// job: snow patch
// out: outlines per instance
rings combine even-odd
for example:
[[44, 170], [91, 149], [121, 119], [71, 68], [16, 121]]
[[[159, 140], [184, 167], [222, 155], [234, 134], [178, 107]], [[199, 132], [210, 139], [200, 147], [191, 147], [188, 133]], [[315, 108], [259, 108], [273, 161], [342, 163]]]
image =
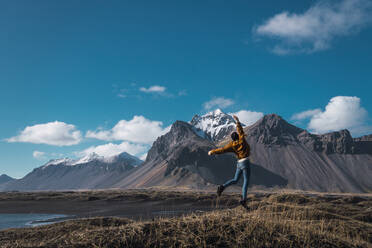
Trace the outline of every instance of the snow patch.
[[52, 165], [56, 165], [73, 166], [90, 163], [90, 162], [94, 161], [98, 161], [106, 163], [113, 163], [118, 161], [122, 159], [131, 159], [136, 160], [137, 164], [132, 166], [135, 166], [141, 163], [143, 161], [136, 157], [124, 152], [116, 155], [110, 156], [106, 156], [106, 157], [98, 155], [99, 154], [92, 152], [94, 153], [88, 154], [88, 155], [81, 158], [76, 159], [64, 158], [51, 160], [43, 166], [42, 165], [42, 169], [44, 169]]
[[81, 158], [77, 160], [76, 160], [70, 164], [68, 164], [72, 166], [74, 165], [83, 164], [96, 160], [100, 161], [104, 161], [105, 158], [102, 156], [97, 155], [99, 154], [92, 152], [94, 153], [88, 154], [88, 155]]
[[74, 160], [67, 158], [63, 158], [59, 159], [53, 159], [46, 163], [42, 168], [44, 169], [49, 166], [53, 165], [66, 164], [66, 165], [72, 163]]

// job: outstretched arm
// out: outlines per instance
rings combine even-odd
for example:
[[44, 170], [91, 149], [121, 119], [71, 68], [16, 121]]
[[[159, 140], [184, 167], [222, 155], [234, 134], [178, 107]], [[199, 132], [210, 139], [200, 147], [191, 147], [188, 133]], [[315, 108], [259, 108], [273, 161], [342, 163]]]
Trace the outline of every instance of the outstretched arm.
[[245, 135], [242, 127], [238, 117], [235, 115], [233, 115], [234, 120], [235, 118], [237, 131], [239, 135], [239, 136], [243, 136]]
[[231, 141], [230, 143], [225, 146], [221, 148], [213, 149], [215, 150], [210, 150], [208, 153], [208, 155], [219, 154], [230, 152], [233, 152], [232, 145]]

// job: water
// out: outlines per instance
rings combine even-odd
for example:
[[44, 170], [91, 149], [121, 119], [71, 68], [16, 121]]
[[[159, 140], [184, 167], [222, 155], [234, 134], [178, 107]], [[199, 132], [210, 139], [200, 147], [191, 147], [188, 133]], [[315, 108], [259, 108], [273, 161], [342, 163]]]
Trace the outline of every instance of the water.
[[64, 218], [68, 217], [66, 215], [54, 214], [0, 214], [0, 230], [3, 229], [12, 228], [29, 227], [33, 227], [41, 225], [49, 224], [57, 222], [62, 220], [59, 218]]

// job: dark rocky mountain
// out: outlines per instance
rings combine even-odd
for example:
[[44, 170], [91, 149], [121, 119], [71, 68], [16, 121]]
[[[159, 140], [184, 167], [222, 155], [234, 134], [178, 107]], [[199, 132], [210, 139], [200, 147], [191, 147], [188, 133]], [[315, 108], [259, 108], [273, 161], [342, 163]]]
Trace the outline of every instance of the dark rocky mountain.
[[358, 138], [353, 139], [356, 141], [372, 141], [372, 134], [368, 135], [362, 136]]
[[357, 138], [353, 138], [348, 130], [342, 130], [321, 135], [312, 134], [303, 129], [297, 127], [288, 123], [281, 117], [275, 114], [266, 115], [253, 125], [245, 128], [248, 137], [254, 137], [255, 142], [270, 146], [273, 145], [278, 145], [283, 147], [289, 145], [296, 145], [301, 144], [306, 146], [310, 151], [321, 152], [328, 154], [332, 154], [336, 153], [341, 154], [360, 154], [367, 153], [372, 154], [371, 143], [372, 139], [372, 135], [368, 135]]
[[24, 177], [24, 178], [10, 182], [2, 187], [0, 185], [0, 190], [19, 190], [23, 191], [36, 190], [55, 190], [78, 189], [87, 189], [110, 188], [115, 182], [119, 181], [133, 170], [137, 166], [143, 162], [137, 158], [127, 153], [122, 153], [118, 155], [110, 157], [101, 157], [94, 153], [77, 160], [67, 159], [69, 158], [54, 160], [50, 161], [44, 165], [35, 169]]
[[[346, 130], [319, 135], [311, 134], [304, 130], [290, 124], [276, 114], [270, 114], [265, 116], [253, 125], [245, 128], [247, 139], [252, 148], [251, 157], [251, 161], [288, 180], [288, 187], [297, 189], [323, 191], [344, 192], [370, 192], [372, 189], [372, 153], [371, 145], [372, 141], [367, 140], [369, 136], [353, 139], [348, 131]], [[226, 140], [219, 145], [222, 145], [228, 141]]]
[[3, 174], [1, 175], [0, 176], [0, 185], [6, 183], [10, 182], [11, 181], [15, 180], [14, 178], [7, 176], [9, 175]]
[[[209, 157], [206, 153], [213, 145], [209, 139], [202, 138], [194, 127], [186, 122], [176, 121], [172, 126], [170, 131], [166, 134], [158, 138], [153, 144], [147, 155], [146, 160], [142, 166], [132, 173], [129, 177], [125, 178], [115, 186], [120, 187], [131, 188], [157, 186], [176, 186], [191, 185], [197, 188], [206, 186], [207, 182], [200, 176], [204, 174], [210, 177], [216, 174], [201, 168], [203, 163]], [[220, 160], [232, 160], [227, 155]], [[198, 172], [193, 173], [194, 169]]]
[[[142, 166], [114, 186], [127, 188], [158, 187], [179, 187], [196, 188], [198, 189], [223, 183], [234, 174], [236, 159], [232, 154], [227, 154], [216, 156], [209, 156], [208, 151], [217, 147], [210, 139], [203, 138], [191, 124], [177, 120], [172, 126], [170, 132], [158, 138], [149, 151], [145, 162]], [[258, 165], [253, 165], [252, 170], [257, 176], [253, 179], [253, 183], [269, 186], [280, 185], [284, 186], [288, 183], [285, 179], [273, 173]]]
[[[252, 164], [251, 185], [278, 186], [306, 190], [340, 192], [370, 192], [372, 188], [372, 154], [370, 136], [353, 139], [347, 130], [320, 135], [311, 134], [304, 130], [288, 123], [278, 115], [273, 114], [265, 116], [253, 125], [245, 128], [247, 139], [251, 146], [251, 160]], [[233, 155], [228, 154], [208, 157], [207, 152], [211, 149], [216, 147], [213, 141], [200, 135], [193, 125], [178, 120], [172, 127], [170, 132], [158, 138], [148, 153], [145, 163], [131, 174], [129, 178], [125, 178], [116, 185], [123, 188], [175, 186], [198, 188], [204, 188], [210, 185], [219, 184], [232, 177], [234, 173], [236, 160]], [[222, 146], [230, 140], [228, 136], [217, 145]]]

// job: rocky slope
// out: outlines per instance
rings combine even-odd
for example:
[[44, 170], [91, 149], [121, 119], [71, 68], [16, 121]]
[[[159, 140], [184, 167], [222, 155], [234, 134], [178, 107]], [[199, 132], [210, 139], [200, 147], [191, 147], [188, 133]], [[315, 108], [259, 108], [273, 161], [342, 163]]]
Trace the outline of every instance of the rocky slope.
[[0, 190], [19, 190], [23, 191], [34, 190], [54, 190], [77, 189], [86, 189], [109, 188], [115, 183], [119, 181], [133, 170], [137, 166], [143, 162], [137, 158], [127, 153], [122, 153], [118, 155], [110, 157], [102, 157], [95, 154], [91, 154], [85, 157], [75, 160], [66, 158], [64, 159], [52, 160], [40, 167], [35, 169], [23, 178], [18, 180], [15, 180], [3, 186], [0, 185]]

